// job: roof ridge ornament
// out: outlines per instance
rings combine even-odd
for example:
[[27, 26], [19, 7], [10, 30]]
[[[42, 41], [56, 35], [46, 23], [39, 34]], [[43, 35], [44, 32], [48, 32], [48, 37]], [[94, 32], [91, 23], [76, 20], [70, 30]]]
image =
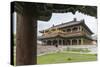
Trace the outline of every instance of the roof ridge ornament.
[[81, 22], [85, 23], [85, 20], [83, 19], [82, 18]]
[[74, 21], [77, 21], [77, 18], [74, 18]]

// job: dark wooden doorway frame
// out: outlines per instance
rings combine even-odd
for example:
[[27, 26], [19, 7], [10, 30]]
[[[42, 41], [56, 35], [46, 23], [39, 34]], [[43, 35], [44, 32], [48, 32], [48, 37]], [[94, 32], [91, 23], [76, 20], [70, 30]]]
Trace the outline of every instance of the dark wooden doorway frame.
[[[39, 3], [25, 2], [17, 1], [13, 1], [15, 2], [11, 2], [11, 65], [14, 65], [14, 61], [13, 61], [14, 59], [13, 52], [14, 54], [13, 50], [14, 50], [13, 46], [14, 44], [13, 37], [14, 39], [13, 34], [13, 20], [14, 22], [13, 14], [15, 10], [18, 14], [18, 16], [16, 17], [20, 18], [16, 20], [18, 21], [17, 24], [18, 28], [17, 29], [17, 37], [16, 41], [17, 45], [16, 50], [16, 65], [30, 65], [37, 64], [36, 53], [37, 45], [36, 41], [37, 39], [36, 34], [37, 36], [36, 30], [37, 32], [37, 20], [39, 20], [48, 21], [51, 17], [53, 12], [56, 13], [63, 13], [72, 12], [74, 15], [76, 11], [79, 10], [84, 13], [92, 16], [97, 17], [97, 7], [95, 6], [84, 6], [84, 8], [85, 11], [85, 8], [87, 12], [83, 11], [82, 11], [83, 9], [76, 9], [82, 7], [83, 7], [81, 4], [81, 6], [77, 5], [71, 5], [71, 6], [69, 5], [65, 6], [67, 5], [62, 5], [62, 6], [59, 4], [55, 4]], [[58, 6], [59, 5], [61, 6]]]
[[[50, 11], [44, 10], [44, 7], [42, 10], [44, 11], [38, 12], [41, 10], [39, 10], [43, 4], [39, 3], [23, 2], [19, 2], [13, 1], [15, 2], [11, 2], [11, 65], [14, 65], [14, 62], [15, 62], [17, 63], [15, 63], [17, 66], [22, 65], [32, 65], [37, 64], [37, 31], [36, 33], [37, 29], [37, 20], [42, 20], [46, 21], [50, 19], [52, 14]], [[14, 11], [15, 12], [17, 13], [17, 17], [16, 20], [17, 18], [16, 27], [17, 25], [16, 32], [16, 56], [14, 57], [14, 39], [13, 32], [14, 32], [13, 29], [14, 20], [13, 15]], [[14, 58], [15, 58], [17, 59], [14, 61]]]

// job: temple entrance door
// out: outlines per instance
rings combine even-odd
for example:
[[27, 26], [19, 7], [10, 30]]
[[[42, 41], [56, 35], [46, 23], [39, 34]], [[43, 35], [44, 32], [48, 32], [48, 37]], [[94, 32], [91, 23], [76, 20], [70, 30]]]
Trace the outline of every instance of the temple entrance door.
[[77, 45], [77, 40], [73, 39], [75, 40], [72, 40], [72, 45]]
[[65, 45], [65, 40], [63, 40], [63, 45]]
[[59, 41], [59, 45], [62, 45], [62, 41], [60, 39]]
[[57, 40], [53, 40], [53, 45], [57, 45]]
[[49, 40], [47, 43], [47, 45], [51, 45], [51, 41]]
[[66, 43], [66, 45], [70, 45], [70, 40], [67, 40]]
[[81, 40], [79, 40], [79, 45], [81, 45]]

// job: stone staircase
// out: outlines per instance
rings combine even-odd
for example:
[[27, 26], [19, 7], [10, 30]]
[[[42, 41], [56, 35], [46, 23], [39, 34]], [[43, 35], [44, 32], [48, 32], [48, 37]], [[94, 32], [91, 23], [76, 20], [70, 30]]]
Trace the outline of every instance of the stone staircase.
[[37, 52], [38, 56], [40, 54], [49, 53], [47, 52], [51, 53], [49, 52], [55, 52], [59, 49], [57, 47], [53, 46], [48, 46], [38, 45], [37, 48]]
[[92, 53], [96, 53], [97, 51], [97, 46], [95, 45], [69, 45], [71, 46], [66, 45], [68, 46], [60, 45], [57, 47], [56, 47], [52, 45], [50, 46], [51, 45], [46, 46], [42, 45], [38, 45], [37, 48], [37, 55], [43, 54], [52, 53], [65, 50], [68, 48], [79, 48], [84, 49], [85, 48], [89, 49]]

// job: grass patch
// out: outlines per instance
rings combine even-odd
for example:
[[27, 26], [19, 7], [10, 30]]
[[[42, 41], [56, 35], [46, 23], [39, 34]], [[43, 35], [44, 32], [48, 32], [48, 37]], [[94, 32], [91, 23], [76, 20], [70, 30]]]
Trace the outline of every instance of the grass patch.
[[37, 64], [47, 64], [60, 63], [74, 62], [90, 61], [93, 61], [97, 60], [97, 56], [93, 54], [86, 54], [72, 53], [54, 53], [52, 54], [48, 54], [40, 56], [37, 57]]

